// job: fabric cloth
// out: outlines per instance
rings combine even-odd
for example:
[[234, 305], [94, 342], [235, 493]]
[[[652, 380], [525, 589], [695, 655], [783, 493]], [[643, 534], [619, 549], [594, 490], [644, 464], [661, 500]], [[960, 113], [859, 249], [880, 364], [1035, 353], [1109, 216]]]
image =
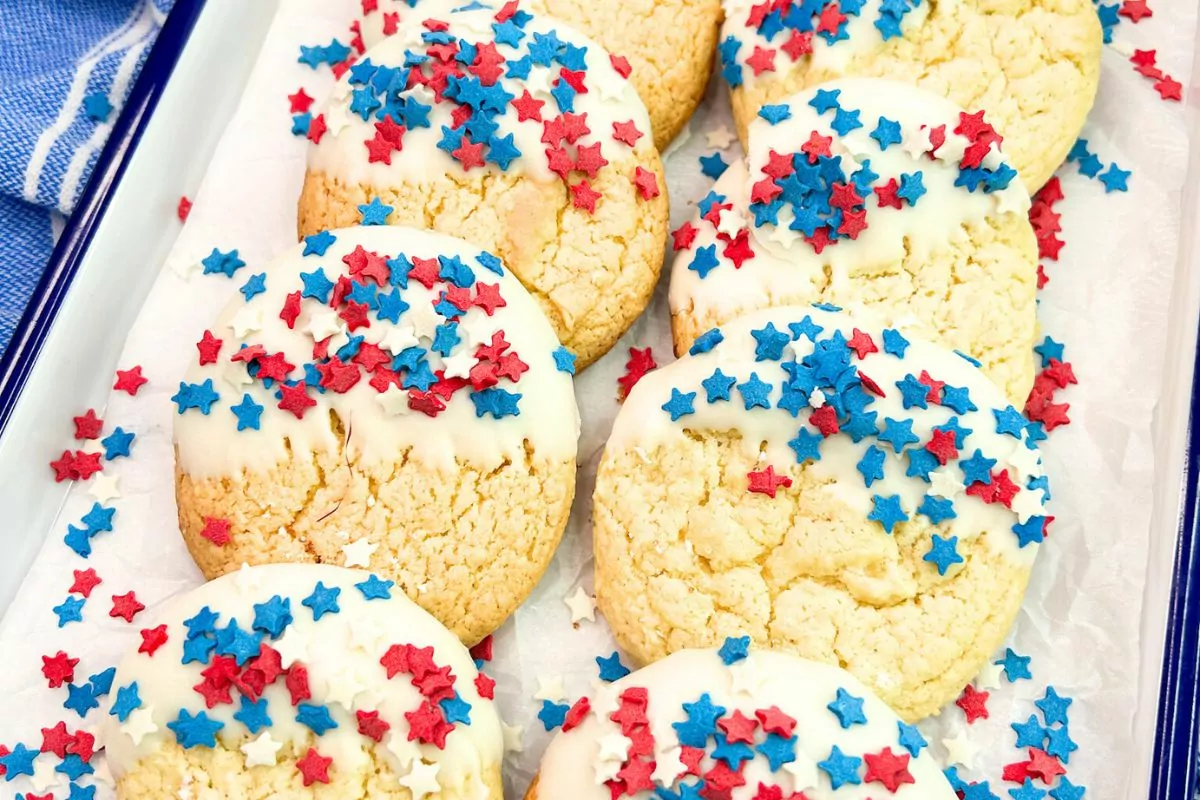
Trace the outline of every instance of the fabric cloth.
[[4, 258], [0, 260], [0, 354], [5, 350], [52, 251], [57, 236], [74, 207], [130, 89], [174, 0], [0, 0], [0, 238], [4, 243]]

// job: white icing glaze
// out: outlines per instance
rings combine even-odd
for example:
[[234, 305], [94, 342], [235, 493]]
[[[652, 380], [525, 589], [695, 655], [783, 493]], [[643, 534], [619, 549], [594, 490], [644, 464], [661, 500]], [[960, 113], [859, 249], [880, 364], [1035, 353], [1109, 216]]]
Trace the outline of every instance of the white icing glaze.
[[[173, 599], [156, 611], [154, 625], [167, 624], [167, 640], [152, 656], [131, 650], [119, 663], [113, 686], [114, 703], [119, 689], [136, 682], [141, 705], [122, 723], [113, 715], [103, 716], [102, 738], [114, 774], [119, 777], [175, 736], [167, 726], [184, 709], [225, 723], [217, 735], [218, 745], [234, 751], [248, 744], [249, 754], [265, 761], [274, 745], [288, 742], [315, 747], [324, 756], [334, 758], [333, 769], [362, 763], [374, 741], [357, 732], [355, 710], [376, 711], [392, 727], [374, 751], [403, 776], [415, 757], [439, 765], [437, 776], [443, 787], [477, 787], [483, 769], [500, 763], [503, 741], [499, 717], [492, 702], [480, 697], [474, 683], [477, 673], [470, 654], [454, 636], [393, 586], [390, 599], [366, 600], [355, 584], [365, 581], [371, 573], [326, 565], [286, 565], [253, 566], [217, 579]], [[295, 718], [296, 712], [282, 677], [263, 692], [272, 725], [255, 734], [232, 716], [240, 707], [238, 690], [230, 690], [235, 702], [206, 709], [204, 699], [192, 687], [203, 681], [201, 662], [181, 663], [187, 632], [184, 622], [206, 607], [219, 614], [218, 628], [235, 619], [243, 630], [249, 630], [255, 616], [254, 605], [265, 603], [276, 595], [289, 600], [293, 620], [279, 640], [263, 639], [287, 657], [297, 651], [307, 671], [312, 699], [304, 702], [326, 705], [337, 727], [317, 737]], [[379, 659], [393, 643], [433, 648], [436, 665], [449, 666], [456, 678], [453, 688], [470, 707], [470, 725], [459, 724], [447, 735], [445, 749], [407, 739], [408, 725], [403, 714], [416, 710], [424, 699], [405, 672], [388, 679]], [[320, 581], [327, 588], [339, 587], [338, 613], [324, 613], [318, 621], [301, 602]], [[365, 641], [362, 631], [368, 626], [377, 634]], [[265, 730], [271, 739], [260, 741]]]
[[[456, 457], [487, 469], [522, 454], [527, 440], [541, 456], [553, 459], [573, 459], [580, 427], [571, 375], [558, 370], [552, 354], [560, 344], [534, 300], [510, 272], [500, 276], [478, 264], [479, 248], [447, 235], [394, 226], [369, 226], [332, 231], [336, 239], [324, 256], [303, 256], [303, 243], [279, 256], [266, 267], [266, 291], [247, 302], [237, 295], [210, 330], [224, 342], [216, 363], [202, 366], [193, 361], [183, 380], [191, 385], [211, 379], [220, 399], [206, 416], [194, 408], [175, 416], [175, 436], [180, 466], [192, 478], [234, 474], [243, 469], [261, 472], [300, 453], [335, 450], [340, 442], [329, 421], [334, 411], [345, 426], [347, 454], [359, 464], [392, 462], [404, 448], [412, 448], [412, 457], [437, 469], [453, 470]], [[465, 340], [446, 362], [430, 347], [435, 325], [444, 321], [431, 307], [444, 285], [435, 283], [436, 293], [412, 278], [400, 295], [409, 307], [394, 325], [369, 313], [371, 325], [353, 332], [395, 354], [419, 340], [435, 372], [444, 366], [450, 374], [474, 361], [475, 344], [487, 344], [499, 329], [529, 368], [515, 384], [503, 379], [498, 387], [521, 395], [518, 416], [478, 417], [467, 387], [455, 393], [440, 414], [432, 418], [408, 407], [406, 394], [393, 386], [382, 396], [364, 376], [346, 393], [308, 391], [315, 404], [301, 419], [279, 408], [274, 392], [248, 377], [244, 364], [229, 362], [242, 343], [263, 345], [268, 353], [282, 352], [297, 368], [313, 359], [314, 336], [333, 335], [330, 354], [346, 341], [345, 324], [327, 305], [305, 297], [294, 330], [278, 317], [287, 295], [302, 289], [301, 272], [312, 273], [320, 266], [332, 282], [349, 271], [341, 259], [359, 246], [388, 257], [403, 253], [411, 258], [459, 257], [483, 284], [497, 284], [506, 304], [489, 316], [476, 306], [461, 315], [458, 333]], [[232, 409], [246, 393], [263, 408], [259, 429], [239, 430]]]
[[[368, 122], [349, 110], [353, 88], [349, 72], [338, 81], [323, 110], [329, 129], [319, 143], [310, 147], [308, 168], [352, 184], [390, 186], [405, 182], [430, 182], [445, 175], [462, 176], [464, 167], [436, 146], [442, 139], [442, 126], [450, 127], [453, 102], [435, 103], [430, 91], [418, 86], [402, 93], [431, 106], [428, 128], [411, 128], [404, 134], [402, 150], [391, 154], [391, 164], [369, 162], [364, 142], [375, 137], [375, 115]], [[632, 120], [645, 135], [651, 130], [648, 114], [634, 87], [611, 65], [609, 53], [593, 40], [556, 19], [535, 14], [524, 26], [525, 36], [519, 48], [523, 54], [534, 33], [548, 34], [553, 31], [561, 41], [586, 49], [584, 82], [589, 91], [575, 96], [573, 114], [585, 114], [590, 133], [577, 140], [581, 146], [602, 142], [602, 155], [611, 162], [633, 149], [613, 138], [613, 123]], [[401, 68], [407, 50], [424, 53], [421, 34], [427, 31], [422, 22], [433, 17], [451, 23], [447, 32], [473, 43], [493, 41], [492, 18], [503, 5], [438, 1], [408, 9], [406, 3], [391, 3], [401, 16], [395, 36], [382, 36], [382, 13], [368, 14], [363, 24], [364, 41], [373, 43], [358, 61]], [[511, 133], [516, 147], [522, 154], [508, 167], [545, 183], [559, 178], [549, 169], [541, 121], [520, 121], [511, 103], [495, 118], [500, 138]], [[549, 67], [534, 65], [527, 80], [502, 77], [496, 83], [518, 99], [526, 89], [535, 99], [544, 101], [543, 118], [555, 117], [558, 107], [550, 91], [559, 76], [558, 62]], [[496, 43], [499, 54], [510, 60], [519, 51], [506, 44]], [[483, 169], [499, 172], [499, 167], [488, 160]]]
[[[848, 286], [852, 270], [866, 264], [900, 262], [907, 251], [918, 260], [948, 244], [966, 239], [964, 223], [1011, 214], [1027, 215], [1029, 195], [1017, 177], [1005, 190], [989, 194], [953, 185], [959, 173], [957, 161], [968, 140], [954, 131], [961, 109], [944, 98], [909, 85], [877, 79], [850, 79], [822, 84], [820, 90], [841, 90], [839, 101], [847, 110], [858, 110], [863, 126], [842, 137], [832, 130], [833, 114], [819, 114], [809, 104], [817, 89], [796, 94], [786, 103], [792, 117], [773, 126], [760, 117], [750, 125], [747, 163], [733, 162], [713, 188], [742, 220], [730, 233], [746, 228], [754, 255], [737, 269], [723, 253], [726, 241], [718, 239], [718, 230], [696, 214], [692, 221], [698, 232], [692, 247], [674, 260], [669, 299], [674, 313], [694, 308], [697, 315], [767, 304], [771, 298], [810, 292], [828, 276], [834, 290]], [[787, 227], [791, 212], [785, 205], [778, 222], [757, 227], [748, 211], [753, 184], [765, 177], [761, 170], [772, 153], [794, 154], [812, 132], [832, 137], [831, 154], [842, 157], [843, 170], [850, 176], [865, 159], [879, 176], [874, 185], [920, 170], [925, 191], [914, 206], [880, 207], [871, 195], [866, 196], [867, 226], [854, 240], [842, 239], [818, 252]], [[935, 159], [906, 151], [904, 144], [892, 144], [883, 151], [870, 135], [881, 116], [899, 123], [906, 141], [921, 135], [921, 126], [946, 125], [946, 140]], [[689, 267], [700, 248], [715, 244], [719, 265], [703, 278]], [[1006, 161], [994, 146], [982, 163], [992, 169]], [[722, 211], [722, 224], [732, 212]]]
[[[834, 744], [846, 755], [858, 757], [890, 747], [894, 754], [908, 754], [898, 742], [898, 716], [858, 680], [840, 668], [781, 653], [753, 649], [747, 659], [727, 668], [715, 650], [681, 650], [600, 690], [606, 696], [592, 698], [592, 706], [608, 713], [591, 713], [580, 726], [554, 737], [543, 758], [538, 781], [538, 799], [610, 800], [610, 790], [596, 779], [600, 752], [622, 735], [620, 726], [607, 717], [621, 692], [632, 687], [646, 687], [649, 697], [648, 714], [658, 765], [678, 758], [678, 741], [671, 723], [687, 721], [682, 703], [694, 703], [705, 692], [730, 715], [737, 710], [754, 720], [754, 711], [775, 706], [796, 720], [796, 762], [773, 774], [764, 757], [758, 756], [743, 767], [746, 785], [733, 790], [733, 800], [754, 798], [759, 781], [793, 791], [802, 792], [810, 800], [862, 800], [881, 796], [886, 790], [877, 783], [849, 784], [833, 791], [828, 775], [815, 765], [829, 757]], [[901, 785], [895, 794], [886, 794], [899, 800], [953, 800], [956, 796], [927, 748], [907, 764], [914, 783]], [[862, 700], [867, 723], [843, 729], [827, 705], [835, 700], [839, 687]], [[800, 785], [804, 774], [817, 777], [815, 787]], [[654, 797], [650, 791], [635, 795], [639, 800]]]
[[[950, 494], [957, 517], [941, 523], [938, 528], [963, 540], [983, 539], [991, 547], [1030, 566], [1038, 550], [1036, 543], [1021, 547], [1011, 526], [1043, 514], [1044, 490], [1024, 488], [1028, 480], [1043, 475], [1040, 456], [1022, 439], [999, 433], [993, 412], [1010, 406], [1003, 393], [961, 355], [905, 334], [910, 344], [903, 359], [885, 353], [881, 326], [859, 308], [837, 313], [799, 306], [770, 309], [743, 316], [719, 329], [725, 339], [708, 353], [687, 356], [640, 379], [617, 416], [607, 447], [620, 450], [649, 449], [661, 443], [681, 440], [685, 430], [701, 432], [739, 432], [745, 452], [756, 455], [765, 443], [766, 465], [792, 466], [797, 457], [787, 444], [801, 429], [817, 433], [807, 419], [812, 409], [802, 409], [797, 417], [776, 406], [781, 396], [780, 383], [788, 378], [779, 361], [755, 361], [755, 341], [750, 332], [771, 325], [788, 334], [788, 324], [808, 318], [824, 328], [821, 338], [838, 329], [849, 340], [857, 328], [870, 335], [879, 351], [860, 361], [852, 355], [851, 362], [883, 389], [885, 397], [874, 396], [866, 411], [877, 412], [876, 426], [883, 431], [885, 419], [909, 420], [922, 448], [930, 439], [932, 429], [956, 417], [960, 426], [971, 431], [957, 457], [932, 472], [931, 483], [905, 474], [909, 460], [886, 443], [869, 436], [856, 443], [843, 431], [828, 437], [820, 444], [820, 460], [808, 463], [807, 469], [835, 481], [831, 488], [843, 502], [867, 516], [873, 509], [873, 496], [899, 495], [903, 510], [911, 519], [926, 494]], [[1012, 481], [1022, 487], [1013, 502], [1014, 510], [964, 494], [960, 460], [970, 458], [977, 449], [997, 462], [992, 471], [1008, 468]], [[919, 377], [923, 370], [951, 387], [966, 388], [977, 410], [959, 414], [948, 407], [931, 403], [925, 408], [903, 408], [901, 391], [895, 385], [909, 374]], [[707, 402], [707, 393], [701, 383], [718, 369], [743, 384], [753, 373], [772, 386], [768, 396], [772, 407], [747, 410], [736, 387], [729, 401]], [[885, 451], [884, 476], [867, 487], [856, 466], [872, 444]], [[672, 388], [684, 393], [696, 392], [693, 413], [673, 422], [662, 406], [672, 398]], [[784, 360], [799, 360], [813, 351], [809, 338], [802, 336], [785, 347]]]
[[[737, 55], [737, 63], [743, 65], [742, 82], [748, 84], [763, 80], [771, 80], [788, 71], [797, 64], [781, 49], [791, 31], [786, 29], [769, 40], [757, 29], [748, 25], [748, 16], [752, 8], [762, 4], [763, 0], [722, 0], [725, 15], [720, 36], [721, 42], [732, 36], [743, 44]], [[842, 73], [853, 58], [883, 49], [885, 39], [874, 23], [880, 19], [882, 0], [865, 0], [858, 15], [848, 15], [844, 31], [846, 37], [831, 43], [818, 34], [812, 37], [812, 53], [800, 57], [807, 60], [811, 69], [825, 72]], [[930, 13], [930, 0], [919, 0], [915, 8], [908, 12], [899, 23], [900, 32], [904, 35], [921, 26]], [[776, 50], [775, 71], [765, 71], [758, 75], [745, 63], [757, 47]], [[793, 0], [791, 5], [800, 5], [799, 0]]]

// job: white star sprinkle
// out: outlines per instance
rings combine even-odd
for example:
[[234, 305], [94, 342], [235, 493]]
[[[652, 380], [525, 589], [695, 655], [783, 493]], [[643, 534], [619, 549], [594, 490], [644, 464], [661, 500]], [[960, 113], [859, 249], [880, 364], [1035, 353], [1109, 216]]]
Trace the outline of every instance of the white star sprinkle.
[[523, 742], [523, 736], [524, 730], [523, 726], [511, 726], [501, 720], [503, 739], [505, 752], [516, 753], [521, 753], [524, 751]]
[[351, 646], [371, 654], [378, 649], [381, 640], [385, 632], [382, 627], [371, 617], [363, 616], [352, 619], [349, 626]]
[[263, 731], [258, 737], [242, 745], [240, 749], [246, 757], [245, 762], [247, 767], [262, 766], [275, 766], [277, 762], [277, 754], [282, 747], [282, 743], [275, 741], [269, 731]]
[[803, 792], [819, 788], [819, 783], [816, 764], [805, 754], [797, 754], [797, 760], [784, 764], [783, 769], [791, 776], [793, 784], [793, 792]]
[[393, 730], [387, 734], [386, 749], [396, 757], [402, 767], [407, 767], [420, 753], [415, 742], [411, 742], [403, 735], [399, 735]]
[[306, 633], [297, 626], [291, 626], [280, 639], [274, 643], [274, 648], [279, 652], [282, 666], [285, 668], [298, 661], [304, 662], [308, 657], [310, 644]]
[[58, 782], [58, 777], [54, 767], [48, 758], [37, 758], [34, 764], [34, 774], [28, 778], [34, 790], [40, 793], [57, 784]]
[[548, 700], [557, 703], [565, 701], [567, 696], [563, 684], [562, 676], [545, 677], [547, 676], [537, 676], [538, 689], [534, 696], [534, 700]]
[[348, 710], [352, 710], [354, 698], [367, 687], [360, 678], [356, 670], [351, 668], [339, 670], [335, 678], [328, 681], [326, 695], [329, 702], [338, 704]]
[[601, 761], [615, 761], [619, 764], [626, 760], [629, 749], [632, 745], [632, 741], [627, 737], [619, 733], [613, 733], [598, 738], [599, 752], [597, 758]]
[[729, 667], [732, 689], [736, 693], [748, 695], [754, 695], [761, 687], [765, 679], [765, 675], [758, 667], [756, 658], [752, 652], [748, 657], [737, 662]]
[[952, 500], [964, 490], [964, 484], [950, 473], [948, 468], [940, 468], [930, 472], [930, 483], [929, 494], [941, 498]]
[[408, 413], [410, 409], [408, 403], [409, 398], [408, 393], [393, 383], [382, 394], [377, 394], [375, 398], [386, 414], [394, 416]]
[[656, 767], [651, 776], [653, 781], [662, 786], [667, 787], [671, 786], [674, 782], [687, 768], [680, 759], [681, 747], [673, 747], [666, 750], [661, 750], [656, 753]]
[[1011, 503], [1011, 509], [1017, 516], [1020, 524], [1026, 523], [1031, 517], [1041, 515], [1044, 511], [1042, 502], [1043, 492], [1039, 490], [1031, 490], [1023, 487], [1014, 497]]
[[433, 308], [431, 304], [420, 302], [415, 302], [410, 310], [405, 314], [412, 327], [414, 334], [419, 337], [432, 340], [435, 328], [441, 323], [442, 319]]
[[476, 359], [472, 354], [471, 348], [466, 347], [444, 359], [444, 378], [468, 378], [472, 367], [476, 364]]
[[943, 738], [942, 743], [947, 751], [947, 765], [959, 764], [967, 768], [972, 768], [976, 756], [980, 748], [968, 738], [964, 729], [954, 737]]
[[582, 587], [578, 587], [570, 597], [564, 598], [564, 602], [570, 610], [571, 621], [574, 625], [582, 620], [595, 621], [595, 601]]
[[262, 328], [263, 313], [261, 307], [257, 305], [244, 305], [236, 312], [230, 322], [236, 338], [241, 339], [251, 332], [258, 331]]
[[242, 362], [238, 362], [226, 361], [219, 366], [221, 377], [224, 382], [236, 390], [240, 390], [244, 387], [253, 383], [253, 379], [249, 376], [246, 364]]
[[417, 346], [419, 342], [411, 325], [402, 325], [390, 328], [387, 333], [379, 342], [379, 346], [395, 355], [410, 347]]
[[128, 716], [125, 722], [120, 724], [120, 730], [131, 739], [135, 747], [139, 746], [145, 736], [157, 732], [159, 728], [152, 718], [152, 707], [145, 705], [143, 707], [133, 710]]
[[419, 759], [413, 762], [412, 768], [409, 774], [399, 779], [400, 783], [409, 789], [413, 800], [423, 800], [427, 795], [439, 793], [440, 785], [436, 777], [440, 765], [428, 763]]
[[1039, 476], [1044, 472], [1039, 459], [1038, 452], [1029, 448], [1022, 443], [1017, 445], [1006, 463], [1015, 470], [1022, 480]]
[[[361, 537], [353, 542], [343, 545], [341, 550], [344, 555], [344, 567], [369, 567], [371, 557], [378, 548], [378, 544], [370, 541], [365, 537]], [[394, 384], [388, 389], [396, 388]]]
[[248, 593], [256, 591], [260, 585], [260, 573], [244, 561], [237, 572], [234, 580], [238, 589], [244, 593]]
[[716, 147], [722, 149], [728, 148], [735, 138], [735, 134], [725, 125], [721, 125], [705, 133], [706, 144], [710, 147]]
[[307, 323], [303, 326], [303, 330], [311, 335], [314, 340], [318, 342], [343, 332], [343, 324], [336, 311], [323, 309], [312, 313]]
[[928, 131], [915, 126], [905, 126], [902, 131], [901, 149], [915, 159], [922, 158], [931, 146]]
[[118, 487], [119, 476], [101, 472], [96, 474], [88, 488], [88, 493], [98, 502], [105, 504], [122, 496]]
[[976, 688], [983, 689], [996, 689], [1000, 688], [1000, 679], [1002, 667], [989, 661], [980, 671], [975, 680]]
[[717, 231], [732, 237], [736, 236], [745, 226], [746, 221], [740, 213], [734, 208], [722, 209], [719, 215], [719, 222], [717, 226]]

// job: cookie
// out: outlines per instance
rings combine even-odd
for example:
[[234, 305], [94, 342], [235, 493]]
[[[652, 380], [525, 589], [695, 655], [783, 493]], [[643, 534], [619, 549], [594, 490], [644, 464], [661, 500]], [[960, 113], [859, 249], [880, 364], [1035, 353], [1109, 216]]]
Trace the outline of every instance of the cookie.
[[1048, 489], [1036, 443], [1045, 433], [1022, 415], [967, 357], [872, 321], [869, 316], [825, 307], [785, 307], [748, 315], [700, 337], [689, 355], [642, 378], [624, 402], [600, 464], [594, 496], [594, 537], [597, 601], [622, 647], [643, 664], [679, 649], [717, 645], [726, 636], [750, 635], [756, 645], [844, 666], [910, 722], [934, 713], [960, 693], [1006, 636], [1016, 616], [1047, 521], [1043, 508]]
[[250, 568], [218, 579], [171, 600], [159, 610], [156, 625], [142, 632], [142, 645], [126, 654], [116, 670], [112, 705], [102, 720], [101, 737], [121, 800], [195, 796], [213, 800], [253, 798], [410, 798], [414, 800], [502, 799], [501, 772], [503, 741], [500, 720], [492, 701], [494, 681], [477, 672], [470, 654], [454, 636], [387, 581], [372, 573], [325, 565], [275, 565]]
[[[712, 67], [722, 11], [720, 0], [656, 0], [652, 2], [589, 3], [582, 0], [534, 0], [520, 4], [525, 11], [557, 18], [590, 37], [611, 53], [625, 58], [631, 71], [628, 77], [647, 107], [656, 146], [663, 151], [688, 121], [703, 98]], [[382, 0], [364, 4], [365, 10], [360, 22], [360, 45], [368, 49], [398, 30], [401, 19], [425, 18], [436, 0], [421, 0], [412, 9], [406, 0]], [[461, 0], [450, 0], [457, 7]]]
[[175, 396], [176, 490], [181, 531], [194, 560], [208, 579], [238, 568], [243, 563], [312, 562], [374, 568], [470, 645], [497, 628], [526, 597], [545, 570], [561, 538], [573, 497], [579, 420], [573, 393], [572, 356], [559, 344], [537, 305], [494, 255], [442, 234], [388, 225], [316, 233], [266, 266], [254, 289], [232, 301], [202, 338]]
[[904, 723], [868, 688], [843, 669], [787, 654], [749, 648], [749, 638], [730, 638], [718, 649], [684, 649], [602, 688], [577, 704], [563, 729], [551, 742], [541, 762], [540, 774], [525, 800], [606, 800], [621, 796], [674, 798], [731, 797], [748, 798], [859, 798], [888, 796], [903, 800], [955, 800], [956, 796], [918, 729]]
[[802, 90], [843, 77], [884, 77], [920, 86], [972, 112], [985, 111], [1004, 141], [1006, 150], [1031, 193], [1042, 186], [1067, 156], [1095, 99], [1099, 81], [1102, 29], [1092, 0], [1033, 0], [937, 2], [933, 0], [856, 0], [839, 3], [835, 0], [724, 0], [725, 18], [718, 47], [721, 72], [729, 86], [735, 122], [745, 143], [748, 128], [760, 108]]
[[926, 336], [975, 357], [1015, 404], [1023, 407], [1034, 379], [1033, 347], [1036, 333], [1037, 242], [1028, 218], [1030, 199], [981, 114], [968, 115], [945, 99], [908, 85], [874, 79], [837, 81], [766, 108], [751, 127], [747, 164], [731, 163], [690, 221], [675, 232], [670, 297], [676, 353], [684, 353], [697, 335], [752, 309], [790, 304], [820, 302], [869, 305], [886, 323], [923, 324]]
[[299, 207], [300, 234], [357, 223], [360, 217], [428, 228], [460, 236], [500, 256], [536, 298], [564, 344], [578, 356], [581, 369], [606, 352], [647, 305], [662, 264], [668, 212], [665, 180], [644, 107], [625, 76], [626, 68], [595, 43], [553, 19], [474, 2], [433, 18], [403, 20], [396, 34], [377, 44], [342, 76], [315, 124]]

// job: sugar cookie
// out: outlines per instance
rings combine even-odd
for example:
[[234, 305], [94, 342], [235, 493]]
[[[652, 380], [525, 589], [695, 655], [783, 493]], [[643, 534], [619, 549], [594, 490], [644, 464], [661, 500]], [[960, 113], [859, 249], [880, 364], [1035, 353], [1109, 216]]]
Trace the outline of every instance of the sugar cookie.
[[[647, 107], [656, 145], [663, 151], [687, 122], [703, 98], [712, 66], [722, 11], [720, 0], [660, 0], [632, 2], [600, 3], [577, 0], [534, 0], [520, 4], [528, 12], [557, 18], [592, 38], [612, 54], [627, 59], [631, 72], [628, 77]], [[367, 49], [398, 30], [401, 19], [426, 18], [432, 0], [421, 0], [414, 8], [405, 0], [379, 0], [367, 4], [360, 23], [361, 43]], [[464, 5], [460, 0], [449, 0], [456, 6]]]
[[731, 797], [740, 800], [755, 798], [861, 798], [886, 796], [904, 800], [955, 800], [956, 796], [917, 728], [901, 722], [893, 711], [856, 678], [838, 667], [772, 651], [749, 649], [749, 638], [727, 639], [719, 650], [682, 650], [608, 685], [578, 703], [545, 753], [538, 778], [525, 800], [610, 800], [623, 787], [625, 796], [672, 798]]
[[848, 76], [889, 78], [923, 87], [972, 112], [985, 111], [1005, 141], [1005, 149], [1030, 191], [1038, 189], [1065, 159], [1095, 99], [1099, 81], [1102, 32], [1095, 6], [1090, 0], [1004, 0], [959, 0], [953, 3], [936, 0], [830, 0], [724, 0], [726, 14], [719, 46], [721, 71], [730, 87], [734, 118], [744, 142], [748, 126], [762, 106], [824, 82]]
[[616, 420], [598, 472], [593, 504], [597, 601], [622, 647], [643, 664], [682, 648], [712, 646], [727, 636], [750, 635], [758, 645], [844, 666], [911, 722], [935, 712], [958, 695], [1008, 633], [1016, 616], [1047, 519], [1042, 507], [1048, 490], [1035, 440], [1044, 437], [965, 356], [874, 324], [869, 316], [823, 307], [785, 307], [749, 315], [697, 338], [692, 354], [646, 376], [631, 391]]
[[1030, 197], [995, 144], [991, 129], [980, 115], [968, 115], [944, 99], [908, 85], [874, 79], [837, 81], [770, 107], [751, 127], [748, 164], [732, 163], [689, 222], [675, 232], [670, 294], [676, 354], [685, 352], [697, 335], [751, 309], [814, 302], [868, 305], [888, 323], [918, 322], [930, 338], [975, 356], [1016, 405], [1023, 406], [1034, 380], [1033, 348], [1036, 331], [1037, 241], [1027, 217]]
[[404, 592], [470, 644], [499, 626], [534, 587], [555, 551], [573, 501], [578, 420], [571, 375], [572, 356], [560, 346], [536, 304], [495, 256], [445, 234], [379, 225], [315, 234], [265, 267], [261, 290], [235, 299], [205, 334], [174, 398], [178, 509], [182, 534], [198, 566], [210, 579], [247, 563], [315, 562], [368, 567], [397, 582]]
[[122, 659], [115, 674], [111, 708], [103, 718], [101, 736], [121, 800], [195, 796], [213, 800], [252, 798], [409, 798], [413, 800], [501, 799], [502, 730], [492, 699], [494, 681], [477, 672], [470, 654], [453, 635], [385, 580], [368, 572], [324, 565], [275, 565], [250, 568], [218, 579], [171, 600], [158, 612], [156, 625], [142, 632], [143, 644]]
[[581, 369], [606, 352], [647, 305], [662, 264], [668, 211], [665, 180], [645, 109], [618, 62], [594, 42], [553, 19], [474, 2], [434, 18], [403, 20], [397, 33], [370, 50], [341, 77], [323, 111], [314, 118], [307, 172], [299, 203], [299, 228], [302, 236], [367, 219], [429, 228], [463, 237], [500, 256], [540, 303], [563, 343], [578, 356]]

